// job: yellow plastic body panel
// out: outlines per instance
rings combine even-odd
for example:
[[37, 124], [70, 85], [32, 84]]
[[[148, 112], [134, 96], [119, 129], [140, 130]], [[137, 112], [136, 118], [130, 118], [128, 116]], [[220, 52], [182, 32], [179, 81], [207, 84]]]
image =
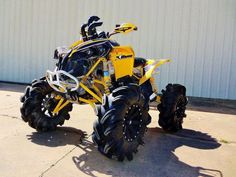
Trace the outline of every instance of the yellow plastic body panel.
[[82, 40], [79, 40], [75, 42], [68, 48], [72, 49], [83, 42]]
[[139, 80], [139, 85], [143, 84], [146, 81], [151, 78], [155, 71], [159, 66], [163, 64], [171, 61], [171, 59], [167, 59], [153, 60], [150, 59], [147, 61], [148, 65], [144, 67], [150, 66], [149, 67], [149, 68], [146, 72], [144, 76]]
[[132, 76], [133, 72], [134, 60], [134, 53], [133, 49], [129, 46], [118, 46], [113, 48], [109, 55], [109, 59], [111, 60], [114, 67], [115, 75], [116, 80], [125, 76]]
[[82, 47], [89, 44], [96, 42], [108, 41], [110, 39], [99, 39], [95, 41], [93, 40], [91, 40], [84, 42], [81, 40], [74, 42], [70, 47], [70, 49], [73, 49], [70, 55], [68, 56], [71, 57], [76, 51], [77, 53], [78, 48]]

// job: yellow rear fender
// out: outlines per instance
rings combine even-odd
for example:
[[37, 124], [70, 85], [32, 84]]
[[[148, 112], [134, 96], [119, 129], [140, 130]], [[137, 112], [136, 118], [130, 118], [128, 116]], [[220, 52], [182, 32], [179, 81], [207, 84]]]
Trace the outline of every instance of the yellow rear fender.
[[158, 67], [166, 63], [171, 61], [171, 59], [161, 59], [159, 60], [149, 59], [147, 60], [147, 64], [144, 68], [145, 72], [145, 74], [139, 81], [139, 85], [141, 85], [146, 81], [152, 77], [152, 75], [157, 73], [160, 71], [157, 71]]

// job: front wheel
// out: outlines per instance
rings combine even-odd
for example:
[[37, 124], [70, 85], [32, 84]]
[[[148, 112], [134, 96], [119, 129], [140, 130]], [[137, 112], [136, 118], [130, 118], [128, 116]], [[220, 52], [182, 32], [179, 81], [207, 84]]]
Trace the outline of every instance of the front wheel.
[[119, 160], [119, 161], [123, 161], [126, 156], [128, 160], [133, 160], [133, 153], [136, 153], [138, 146], [143, 144], [143, 137], [149, 123], [150, 123], [151, 119], [150, 115], [148, 113], [148, 102], [147, 104], [143, 95], [142, 95], [140, 87], [134, 84], [129, 85], [120, 87], [116, 89], [108, 96], [104, 96], [103, 101], [103, 105], [98, 106], [98, 120], [94, 124], [94, 131], [92, 136], [93, 140], [97, 145], [100, 152], [106, 156], [110, 158], [115, 158]]
[[24, 95], [22, 96], [20, 100], [23, 104], [20, 110], [22, 119], [26, 122], [28, 122], [29, 126], [37, 130], [38, 131], [48, 131], [53, 130], [58, 126], [56, 125], [61, 125], [65, 122], [64, 121], [69, 119], [70, 117], [69, 113], [72, 109], [72, 104], [70, 103], [68, 104], [61, 110], [56, 114], [53, 113], [53, 111], [59, 101], [60, 100], [56, 100], [54, 95], [53, 94], [53, 90], [45, 80], [36, 80], [38, 81], [33, 81], [32, 85], [26, 87]]
[[161, 102], [157, 107], [160, 113], [159, 114], [159, 120], [158, 122], [161, 127], [165, 130], [171, 132], [176, 132], [181, 129], [182, 129], [183, 119], [186, 115], [185, 113], [187, 102], [186, 92], [186, 88], [184, 86], [177, 84], [169, 84], [166, 86], [166, 90], [162, 90]]

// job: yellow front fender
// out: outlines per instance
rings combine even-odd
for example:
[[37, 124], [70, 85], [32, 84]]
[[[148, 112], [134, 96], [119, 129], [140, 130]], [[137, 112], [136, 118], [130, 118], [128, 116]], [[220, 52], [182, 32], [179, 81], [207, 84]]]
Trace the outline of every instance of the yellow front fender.
[[148, 59], [148, 62], [147, 60], [148, 65], [146, 66], [145, 67], [146, 71], [144, 76], [139, 80], [139, 85], [141, 85], [146, 81], [151, 78], [157, 68], [161, 65], [171, 61], [171, 59], [159, 59], [161, 60]]
[[79, 41], [76, 41], [68, 48], [72, 49], [77, 46], [83, 42], [82, 40], [77, 40]]

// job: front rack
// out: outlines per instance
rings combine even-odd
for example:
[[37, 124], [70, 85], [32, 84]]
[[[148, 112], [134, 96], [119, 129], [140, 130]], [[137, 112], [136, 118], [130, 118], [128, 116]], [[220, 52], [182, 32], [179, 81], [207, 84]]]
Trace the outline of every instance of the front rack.
[[73, 91], [77, 90], [79, 87], [79, 82], [77, 78], [66, 72], [62, 70], [57, 70], [53, 71], [47, 70], [46, 73], [46, 79], [50, 86], [55, 90], [59, 92], [66, 93], [67, 93], [68, 90]]

